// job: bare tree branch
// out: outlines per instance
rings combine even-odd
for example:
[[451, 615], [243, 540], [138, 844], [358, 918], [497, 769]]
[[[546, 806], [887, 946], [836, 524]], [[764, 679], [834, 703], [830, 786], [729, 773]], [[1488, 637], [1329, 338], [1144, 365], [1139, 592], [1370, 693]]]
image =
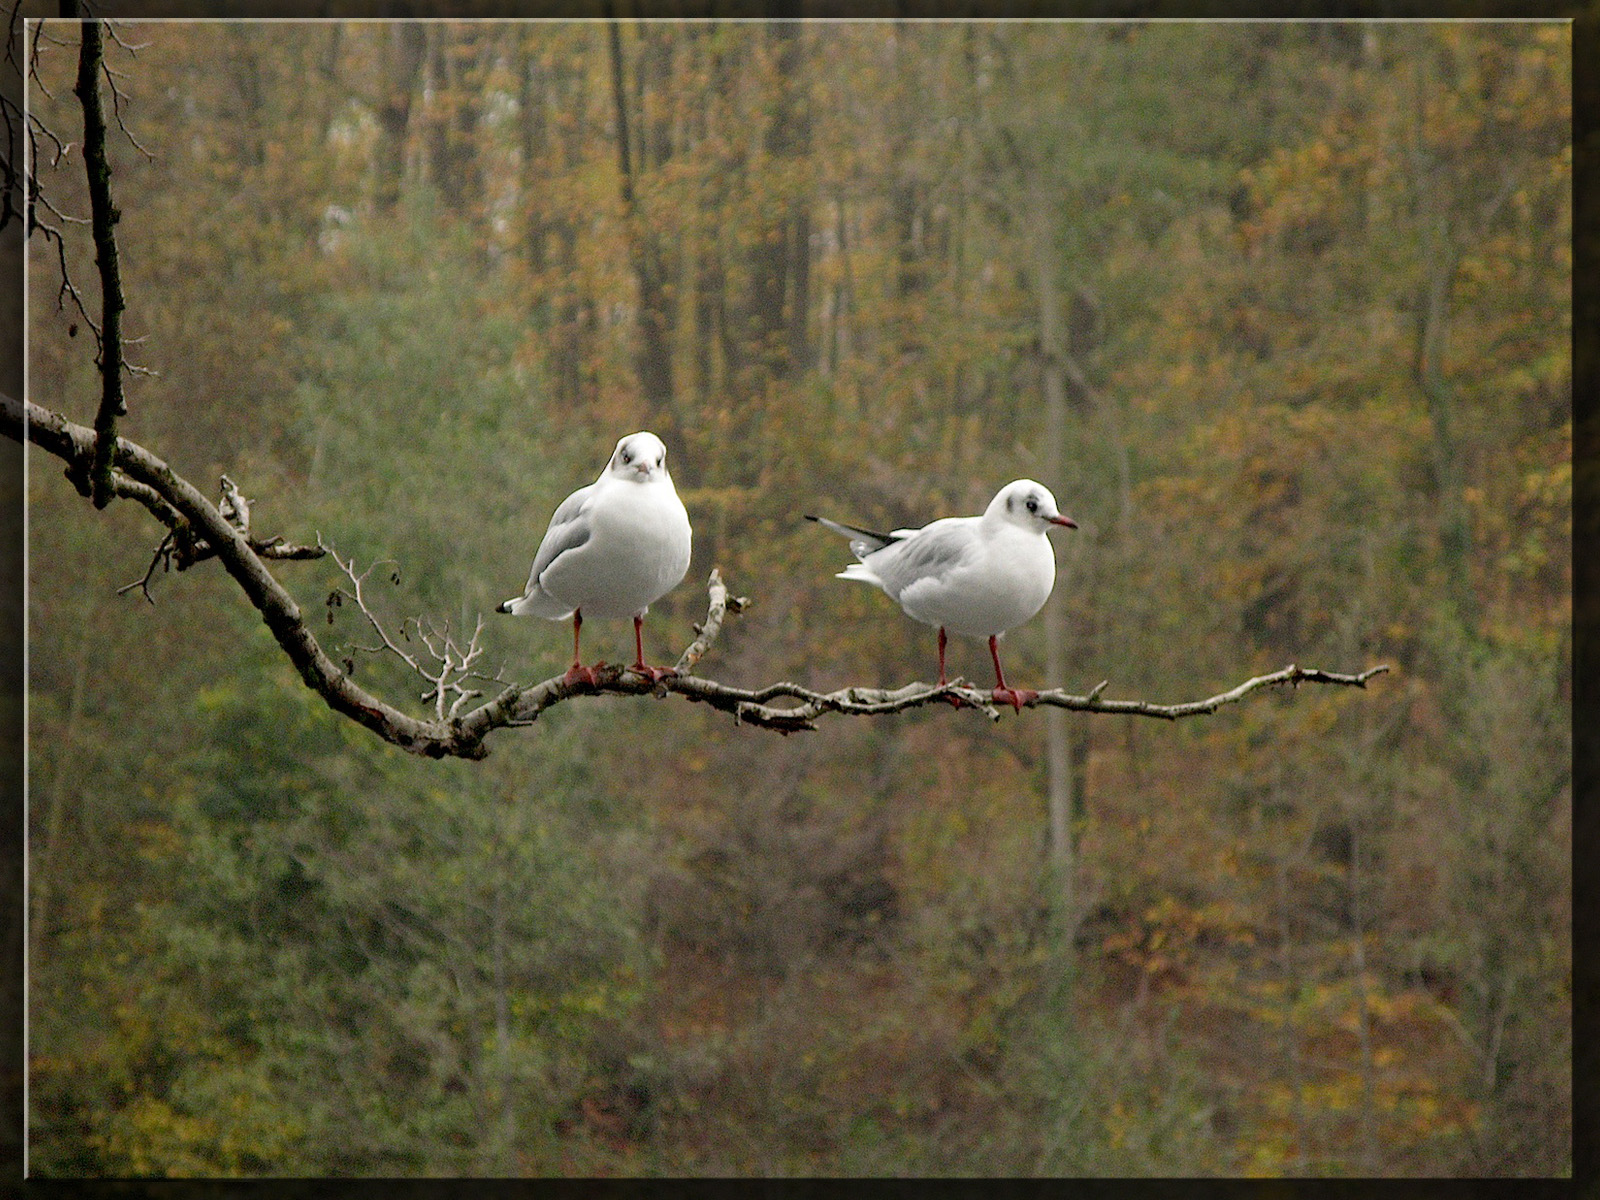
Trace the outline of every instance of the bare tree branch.
[[1168, 720], [1198, 715], [1209, 715], [1225, 705], [1238, 702], [1256, 690], [1286, 684], [1297, 687], [1302, 682], [1331, 684], [1364, 688], [1368, 679], [1389, 671], [1387, 664], [1375, 666], [1357, 674], [1341, 674], [1291, 665], [1278, 671], [1253, 678], [1227, 691], [1204, 700], [1168, 705], [1154, 704], [1146, 701], [1097, 699], [1107, 684], [1103, 681], [1085, 697], [1072, 696], [1059, 689], [1040, 692], [1035, 699], [1023, 701], [1026, 708], [1038, 705], [1055, 706], [1082, 711], [1148, 716]]
[[[690, 677], [664, 680], [657, 687], [732, 713], [737, 721], [787, 733], [815, 728], [815, 719], [825, 713], [876, 716], [899, 712], [938, 701], [955, 699], [997, 721], [1001, 715], [988, 690], [975, 688], [960, 679], [940, 685], [917, 682], [892, 690], [852, 687], [822, 694], [787, 681], [750, 691]], [[1389, 671], [1387, 665], [1376, 666], [1355, 676], [1289, 666], [1277, 672], [1256, 678], [1209, 699], [1165, 706], [1144, 701], [1098, 699], [1106, 684], [1101, 683], [1087, 696], [1076, 696], [1059, 689], [1044, 691], [1023, 702], [1023, 707], [1055, 706], [1079, 711], [1147, 716], [1170, 720], [1212, 713], [1222, 706], [1239, 701], [1254, 691], [1278, 684], [1308, 682], [1364, 687], [1368, 678]], [[646, 691], [630, 684], [613, 688], [609, 670], [622, 674], [621, 668], [602, 669], [599, 690]], [[801, 701], [797, 706], [778, 706], [769, 702], [786, 698]]]
[[[0, 172], [3, 176], [3, 192], [0, 196], [0, 229], [6, 228], [12, 220], [21, 216], [24, 210], [18, 203], [18, 196], [24, 193], [24, 169], [19, 151], [18, 136], [24, 125], [22, 109], [7, 96], [0, 94], [0, 119], [4, 122], [6, 133], [6, 151], [0, 163]], [[8, 39], [8, 58], [10, 53]]]
[[19, 28], [20, 11], [22, 4], [22, 0], [15, 0], [8, 11], [7, 25], [8, 35], [5, 52], [5, 61], [17, 69], [20, 75], [22, 68], [16, 56], [16, 47], [20, 40], [16, 35]]
[[101, 341], [99, 365], [103, 380], [102, 395], [95, 421], [96, 445], [89, 473], [90, 497], [96, 508], [104, 508], [113, 497], [111, 470], [116, 440], [116, 419], [127, 412], [122, 385], [123, 354], [121, 324], [124, 302], [114, 228], [120, 217], [110, 192], [110, 169], [106, 152], [106, 124], [100, 101], [99, 78], [103, 63], [102, 23], [92, 20], [82, 23], [79, 63], [75, 88], [84, 116], [84, 154], [91, 205], [92, 229], [101, 281]]
[[[101, 329], [87, 308], [81, 294], [71, 279], [66, 257], [66, 246], [64, 237], [58, 228], [37, 219], [35, 202], [43, 203], [53, 209], [41, 194], [30, 197], [29, 233], [36, 230], [43, 234], [47, 243], [52, 242], [56, 245], [61, 279], [57, 297], [57, 312], [64, 311], [66, 298], [70, 296], [78, 313], [89, 327], [95, 338], [98, 359], [102, 342]], [[75, 336], [75, 330], [69, 326], [69, 336]]]
[[718, 570], [714, 567], [708, 581], [709, 603], [707, 618], [704, 623], [694, 625], [697, 638], [683, 653], [673, 668], [681, 674], [689, 673], [710, 647], [718, 635], [727, 611], [740, 613], [751, 603], [746, 597], [730, 597]]
[[[216, 555], [247, 596], [306, 683], [334, 709], [408, 750], [437, 758], [451, 754], [481, 758], [484, 727], [462, 733], [453, 722], [449, 727], [416, 719], [359, 688], [324, 651], [311, 634], [295, 600], [270, 573], [250, 543], [197, 489], [144, 447], [120, 437], [115, 442], [112, 456], [114, 471], [147, 488], [215, 549]], [[28, 439], [67, 462], [69, 479], [86, 476], [95, 454], [96, 432], [31, 402], [0, 396], [0, 421], [11, 436]]]
[[[26, 219], [25, 237], [36, 231], [42, 234], [46, 242], [55, 245], [61, 282], [57, 292], [56, 307], [58, 312], [64, 312], [66, 299], [70, 297], [76, 311], [95, 336], [97, 362], [101, 353], [102, 339], [100, 326], [88, 309], [83, 297], [73, 281], [67, 260], [66, 241], [61, 229], [40, 217], [39, 211], [41, 207], [64, 224], [89, 225], [91, 220], [63, 213], [45, 194], [39, 182], [40, 138], [48, 139], [52, 147], [48, 165], [55, 169], [72, 148], [34, 114], [27, 115], [28, 167], [24, 182], [26, 190], [24, 200]], [[69, 336], [76, 336], [76, 325], [69, 327]]]
[[149, 47], [150, 42], [142, 42], [134, 44], [123, 41], [117, 31], [116, 27], [107, 21], [106, 32], [118, 46], [129, 53], [132, 57], [137, 57], [138, 52]]
[[42, 41], [59, 46], [65, 44], [58, 39], [46, 35], [45, 29], [46, 21], [40, 20], [35, 23], [35, 32], [29, 55], [29, 73], [35, 87], [47, 98], [53, 100], [55, 96], [44, 83], [37, 73], [36, 67], [39, 60], [39, 48]]
[[[139, 142], [125, 122], [122, 113], [122, 102], [126, 97], [116, 82], [119, 77], [126, 78], [121, 72], [117, 72], [103, 63], [103, 72], [112, 97], [113, 113], [119, 129], [131, 145], [150, 162], [155, 162], [155, 155]], [[105, 26], [105, 30], [119, 46], [131, 53], [136, 53], [136, 48], [123, 43], [108, 21]]]
[[151, 562], [142, 578], [118, 588], [116, 594], [120, 596], [136, 587], [140, 588], [146, 600], [153, 605], [155, 601], [149, 589], [149, 583], [158, 564], [164, 571], [169, 568], [174, 542], [173, 535], [169, 533], [158, 545], [152, 557]]
[[[434, 701], [437, 721], [456, 716], [465, 702], [482, 695], [481, 690], [466, 688], [465, 681], [472, 678], [505, 684], [504, 678], [482, 676], [472, 669], [484, 650], [477, 644], [484, 624], [481, 615], [466, 646], [458, 645], [447, 620], [442, 627], [430, 621], [426, 629], [420, 618], [411, 617], [402, 622], [398, 636], [405, 642], [413, 643], [408, 628], [414, 628], [433, 665], [424, 665], [419, 656], [399, 646], [366, 601], [364, 586], [372, 571], [382, 564], [395, 567], [390, 576], [397, 585], [399, 580], [398, 566], [391, 560], [380, 560], [358, 573], [352, 560], [341, 559], [336, 551], [325, 544], [318, 534], [318, 548], [327, 552], [351, 582], [352, 590], [338, 588], [328, 596], [329, 624], [333, 623], [333, 608], [340, 606], [341, 598], [350, 598], [382, 641], [378, 646], [353, 646], [357, 650], [373, 654], [390, 653], [432, 686], [420, 695], [423, 702]], [[450, 693], [456, 697], [446, 705]]]
[[[53, 152], [50, 159], [51, 168], [57, 167], [61, 159], [70, 149], [70, 144], [65, 142], [47, 126], [34, 113], [29, 113], [28, 118], [30, 133], [34, 139], [31, 145], [33, 163], [36, 169], [39, 158], [37, 142], [37, 134], [43, 134], [53, 145]], [[86, 218], [64, 218], [83, 224], [89, 224]], [[46, 201], [46, 206], [61, 217], [60, 212]]]
[[[116, 494], [137, 500], [168, 526], [169, 531], [153, 552], [151, 563], [142, 578], [116, 589], [119, 596], [138, 586], [148, 602], [155, 603], [148, 585], [158, 565], [164, 572], [174, 566], [180, 572], [199, 562], [216, 556], [216, 549], [203, 538], [197, 537], [186, 521], [152, 489], [129, 480], [120, 472], [113, 472], [113, 484]], [[278, 536], [262, 539], [249, 535], [250, 503], [226, 474], [220, 478], [221, 499], [218, 505], [219, 515], [245, 537], [251, 549], [261, 558], [277, 560], [302, 560], [322, 557], [325, 551], [318, 546], [295, 545]]]
[[[354, 589], [346, 592], [369, 619], [382, 644], [367, 650], [394, 654], [431, 685], [421, 698], [433, 706], [433, 719], [412, 717], [353, 683], [351, 660], [341, 667], [315, 639], [296, 601], [268, 571], [264, 558], [321, 555], [328, 547], [283, 547], [279, 539], [262, 542], [248, 535], [249, 503], [225, 476], [222, 483], [223, 501], [215, 507], [160, 459], [139, 445], [119, 436], [115, 441], [110, 484], [114, 493], [138, 500], [171, 530], [172, 556], [186, 544], [194, 562], [202, 545], [235, 579], [306, 683], [332, 708], [407, 751], [430, 757], [483, 758], [487, 736], [496, 729], [529, 725], [550, 707], [583, 694], [677, 695], [731, 714], [737, 722], [787, 733], [814, 728], [816, 719], [827, 713], [878, 716], [954, 699], [999, 720], [989, 693], [958, 680], [938, 686], [917, 682], [895, 689], [849, 687], [824, 694], [785, 680], [756, 690], [735, 687], [688, 673], [713, 646], [728, 612], [741, 612], [750, 601], [730, 595], [718, 572], [710, 574], [708, 615], [678, 663], [679, 674], [654, 681], [623, 666], [599, 666], [595, 684], [557, 676], [532, 685], [510, 683], [477, 707], [461, 711], [479, 692], [464, 685], [469, 678], [504, 684], [505, 680], [475, 673], [481, 621], [464, 647], [444, 628], [407, 619], [400, 638], [413, 623], [434, 664], [402, 648], [367, 606], [362, 585], [367, 573], [333, 555]], [[1359, 687], [1388, 668], [1380, 664], [1354, 676], [1290, 666], [1204, 700], [1172, 705], [1100, 698], [1105, 682], [1083, 697], [1052, 689], [1023, 702], [1029, 707], [1051, 705], [1084, 711], [1147, 716], [1170, 720], [1209, 713], [1262, 689], [1281, 684], [1317, 683]], [[0, 425], [8, 435], [30, 442], [66, 461], [69, 479], [85, 477], [95, 454], [96, 432], [39, 406], [0, 395]], [[144, 579], [121, 590], [147, 585], [155, 562]]]

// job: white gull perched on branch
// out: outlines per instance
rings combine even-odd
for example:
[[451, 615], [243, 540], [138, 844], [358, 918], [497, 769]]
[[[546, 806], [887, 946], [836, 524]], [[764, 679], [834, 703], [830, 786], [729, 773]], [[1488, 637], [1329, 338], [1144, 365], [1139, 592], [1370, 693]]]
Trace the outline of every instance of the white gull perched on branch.
[[946, 632], [987, 638], [997, 679], [993, 699], [1018, 708], [1038, 693], [1008, 687], [1001, 668], [997, 638], [1036, 615], [1049, 597], [1055, 579], [1055, 557], [1046, 533], [1053, 524], [1076, 529], [1076, 522], [1062, 515], [1050, 491], [1035, 481], [1024, 479], [1009, 483], [998, 492], [981, 517], [942, 518], [918, 529], [897, 529], [885, 535], [812, 515], [806, 517], [846, 536], [858, 559], [836, 577], [876, 584], [916, 620], [938, 628], [939, 685], [946, 683], [945, 660]]
[[596, 685], [595, 669], [581, 666], [579, 643], [584, 616], [607, 618], [633, 616], [637, 658], [631, 669], [655, 681], [675, 673], [672, 669], [646, 666], [642, 651], [642, 621], [649, 605], [675, 587], [685, 577], [691, 558], [691, 527], [665, 464], [665, 446], [655, 434], [642, 431], [621, 438], [598, 480], [574, 492], [557, 507], [535, 556], [524, 594], [498, 605], [499, 612], [557, 620], [572, 618], [574, 626], [574, 662], [563, 679]]

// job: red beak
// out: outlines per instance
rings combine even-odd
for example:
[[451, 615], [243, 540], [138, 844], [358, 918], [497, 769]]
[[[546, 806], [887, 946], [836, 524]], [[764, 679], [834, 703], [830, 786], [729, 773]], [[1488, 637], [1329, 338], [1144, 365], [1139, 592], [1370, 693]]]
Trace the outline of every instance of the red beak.
[[1070, 518], [1063, 515], [1059, 515], [1050, 519], [1050, 523], [1075, 529], [1078, 527], [1076, 522]]

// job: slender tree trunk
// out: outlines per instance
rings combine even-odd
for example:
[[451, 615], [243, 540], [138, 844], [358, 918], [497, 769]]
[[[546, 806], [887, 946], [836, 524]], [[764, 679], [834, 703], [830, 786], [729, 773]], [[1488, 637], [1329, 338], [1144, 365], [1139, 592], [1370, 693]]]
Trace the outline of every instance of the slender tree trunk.
[[[801, 360], [794, 357], [792, 348], [805, 343], [805, 313], [795, 311], [800, 301], [796, 265], [801, 253], [809, 253], [809, 224], [800, 217], [805, 206], [787, 181], [779, 183], [771, 213], [764, 214], [763, 227], [746, 257], [751, 281], [747, 323], [748, 337], [763, 379], [751, 381], [758, 387], [766, 381], [789, 378], [801, 370]], [[763, 149], [774, 167], [780, 171], [809, 151], [809, 124], [803, 99], [797, 93], [796, 80], [802, 69], [798, 26], [787, 22], [770, 22], [765, 35], [774, 48], [778, 67], [774, 85], [772, 118], [765, 133]], [[803, 250], [796, 245], [802, 235], [808, 244]]]
[[1364, 942], [1365, 926], [1361, 892], [1364, 885], [1361, 874], [1361, 815], [1356, 813], [1350, 816], [1351, 841], [1348, 874], [1352, 925], [1352, 961], [1357, 999], [1358, 1033], [1362, 1090], [1361, 1094], [1362, 1170], [1368, 1176], [1376, 1175], [1379, 1167], [1375, 1122], [1375, 1068], [1372, 1043], [1371, 1021]]
[[426, 117], [428, 164], [432, 181], [446, 207], [457, 216], [469, 219], [477, 215], [483, 196], [480, 161], [477, 152], [476, 137], [481, 91], [460, 65], [462, 58], [458, 51], [472, 48], [478, 43], [473, 30], [442, 23], [427, 24], [429, 74], [434, 100]]
[[516, 1125], [514, 1100], [509, 989], [505, 958], [506, 924], [504, 905], [504, 880], [495, 882], [492, 900], [492, 953], [494, 985], [495, 1029], [500, 1116], [500, 1170], [508, 1176], [516, 1175]]
[[[525, 42], [519, 47], [520, 57], [517, 128], [519, 133], [521, 206], [523, 219], [523, 255], [530, 274], [538, 281], [548, 268], [550, 227], [543, 194], [547, 181], [542, 169], [549, 142], [547, 112], [535, 58]], [[537, 329], [547, 329], [550, 318], [551, 304], [546, 289], [537, 288], [532, 307]]]
[[1278, 1011], [1283, 1033], [1283, 1054], [1290, 1097], [1290, 1111], [1295, 1131], [1295, 1154], [1293, 1165], [1296, 1172], [1304, 1172], [1307, 1163], [1310, 1132], [1306, 1118], [1301, 1052], [1294, 1012], [1294, 999], [1299, 983], [1293, 962], [1287, 879], [1287, 862], [1281, 855], [1275, 863], [1276, 900], [1279, 922], [1279, 963], [1283, 988]]
[[[648, 233], [638, 211], [636, 177], [643, 166], [643, 153], [652, 140], [647, 126], [634, 131], [630, 121], [620, 23], [614, 19], [607, 22], [610, 72], [616, 121], [620, 188], [629, 252], [638, 288], [638, 341], [634, 355], [636, 376], [652, 422], [672, 453], [682, 454], [681, 440], [675, 436], [673, 367], [671, 351], [672, 309], [667, 294], [666, 267], [658, 240]], [[654, 55], [648, 43], [640, 76], [651, 68]], [[656, 140], [658, 145], [666, 145], [664, 138]]]
[[[647, 219], [636, 216], [634, 225], [640, 294], [638, 366], [639, 381], [652, 413], [652, 425], [663, 438], [671, 452], [680, 456], [685, 452], [677, 425], [673, 347], [676, 325], [676, 308], [670, 296], [670, 265], [662, 237], [651, 231]], [[671, 93], [672, 43], [681, 35], [675, 28], [646, 25], [643, 32], [644, 48], [637, 80], [641, 98], [635, 172], [662, 169], [672, 158], [671, 117], [664, 104], [653, 118], [643, 98], [651, 92], [662, 95]]]
[[[339, 22], [330, 22], [321, 41], [321, 52], [315, 69], [319, 77], [315, 100], [316, 126], [319, 132], [318, 144], [326, 146], [336, 120], [339, 104], [345, 93], [340, 77], [341, 59], [344, 48], [344, 25]], [[313, 214], [313, 220], [317, 220], [320, 214]]]
[[391, 212], [398, 204], [404, 179], [411, 108], [426, 49], [426, 26], [417, 22], [399, 22], [387, 28], [385, 46], [384, 97], [378, 111], [379, 144], [376, 156], [377, 180], [375, 203], [380, 216]]
[[528, 302], [532, 326], [546, 335], [548, 366], [555, 407], [570, 412], [585, 403], [594, 328], [593, 309], [580, 291], [579, 232], [572, 215], [550, 199], [551, 179], [570, 177], [583, 167], [586, 135], [582, 123], [552, 121], [549, 115], [575, 110], [581, 101], [582, 81], [572, 64], [555, 55], [542, 65], [535, 37], [523, 39], [518, 121], [521, 153], [521, 185], [524, 226], [524, 255], [533, 284]]
[[77, 735], [89, 662], [90, 637], [93, 624], [92, 620], [84, 622], [80, 635], [77, 656], [64, 729], [56, 747], [58, 758], [45, 806], [45, 832], [42, 844], [35, 848], [34, 867], [30, 879], [32, 898], [31, 931], [35, 942], [47, 934], [56, 863], [60, 851], [68, 804], [66, 795], [71, 766], [77, 751]]
[[[790, 256], [786, 359], [789, 371], [796, 376], [803, 374], [813, 365], [813, 353], [809, 335], [811, 208], [809, 197], [801, 191], [790, 195], [790, 218], [787, 224]], [[801, 81], [807, 73], [801, 25], [787, 22], [782, 28], [786, 31], [781, 67], [789, 127], [784, 152], [794, 159], [807, 160], [812, 154], [812, 124], [808, 94]]]
[[1477, 607], [1468, 569], [1471, 537], [1464, 497], [1465, 469], [1460, 454], [1455, 395], [1444, 366], [1449, 341], [1450, 295], [1459, 259], [1458, 237], [1453, 234], [1451, 211], [1455, 182], [1452, 169], [1429, 144], [1424, 121], [1423, 87], [1419, 78], [1412, 146], [1413, 186], [1417, 200], [1423, 274], [1416, 303], [1415, 378], [1426, 402], [1433, 434], [1432, 445], [1437, 489], [1441, 556], [1448, 598], [1465, 630], [1476, 629]]
[[[1030, 220], [1037, 293], [1040, 338], [1043, 350], [1043, 379], [1045, 398], [1045, 442], [1041, 459], [1047, 478], [1057, 482], [1061, 477], [1067, 403], [1062, 318], [1056, 260], [1055, 227], [1051, 220], [1041, 179], [1036, 174], [1030, 182]], [[1074, 908], [1074, 858], [1070, 823], [1073, 803], [1073, 775], [1067, 710], [1050, 707], [1044, 714], [1046, 729], [1047, 800], [1049, 819], [1049, 859], [1055, 875], [1062, 915], [1071, 922]], [[1059, 577], [1045, 609], [1046, 651], [1045, 683], [1052, 688], [1064, 685], [1066, 655], [1062, 581]]]
[[459, 177], [453, 168], [449, 118], [445, 111], [458, 97], [453, 96], [454, 84], [446, 59], [444, 43], [449, 34], [448, 27], [441, 23], [430, 23], [425, 26], [427, 45], [428, 82], [422, 114], [427, 174], [448, 209], [460, 210]]
[[853, 351], [852, 328], [855, 306], [854, 279], [852, 269], [853, 244], [850, 235], [850, 201], [842, 194], [838, 197], [836, 226], [838, 253], [842, 269], [833, 293], [833, 328], [830, 341], [833, 368], [836, 372], [840, 364], [848, 360]]

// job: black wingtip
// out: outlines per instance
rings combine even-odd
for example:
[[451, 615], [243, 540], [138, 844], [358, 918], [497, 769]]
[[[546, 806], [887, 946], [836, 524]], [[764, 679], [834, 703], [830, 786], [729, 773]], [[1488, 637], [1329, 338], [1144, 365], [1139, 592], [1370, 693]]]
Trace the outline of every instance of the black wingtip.
[[511, 613], [510, 601], [503, 602], [496, 607], [494, 611], [498, 613]]
[[807, 520], [820, 523], [820, 518], [810, 514], [804, 514], [804, 518]]

